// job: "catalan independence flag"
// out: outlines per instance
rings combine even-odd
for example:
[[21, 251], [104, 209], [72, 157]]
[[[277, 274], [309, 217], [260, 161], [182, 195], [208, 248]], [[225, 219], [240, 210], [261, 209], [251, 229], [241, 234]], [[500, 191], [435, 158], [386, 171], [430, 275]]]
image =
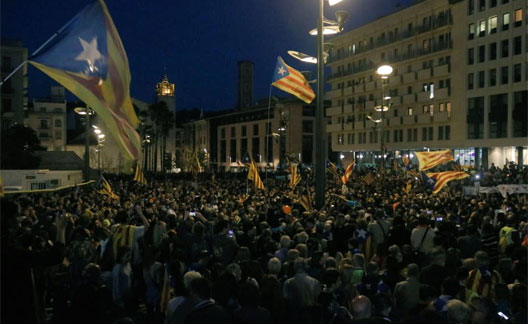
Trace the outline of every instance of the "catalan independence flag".
[[97, 191], [101, 194], [106, 195], [115, 200], [119, 200], [121, 198], [115, 194], [112, 189], [110, 185], [106, 179], [102, 176], [101, 177], [98, 182], [99, 183], [98, 188], [99, 186], [99, 191]]
[[293, 190], [301, 180], [301, 176], [298, 174], [297, 169], [297, 165], [291, 164], [291, 162], [289, 162], [289, 166], [288, 168], [291, 175], [289, 185], [289, 187]]
[[253, 181], [255, 190], [256, 189], [265, 189], [264, 185], [262, 181], [258, 172], [258, 169], [255, 164], [252, 158], [249, 167], [247, 179]]
[[434, 185], [433, 191], [433, 195], [439, 192], [448, 182], [454, 180], [458, 180], [466, 178], [470, 176], [469, 174], [465, 172], [453, 171], [444, 171], [446, 172], [427, 173], [426, 175], [430, 178], [435, 180], [436, 181]]
[[147, 181], [145, 177], [141, 166], [139, 162], [136, 165], [134, 177], [134, 180], [143, 184], [143, 185], [147, 185]]
[[340, 179], [339, 175], [338, 174], [337, 166], [332, 162], [328, 160], [327, 159], [326, 168], [326, 169], [332, 173], [332, 175], [334, 175], [336, 179]]
[[309, 212], [313, 209], [310, 193], [307, 187], [304, 191], [305, 192], [299, 192], [299, 198], [298, 196], [299, 203], [303, 206], [305, 210]]
[[119, 146], [129, 164], [134, 160], [138, 160], [141, 152], [141, 141], [136, 129], [139, 123], [132, 104], [129, 87], [131, 79], [127, 55], [109, 12], [103, 0], [99, 0], [88, 5], [64, 26], [58, 31], [56, 36], [43, 47], [42, 51], [30, 58], [30, 63], [66, 88], [95, 111]]
[[352, 161], [346, 168], [344, 174], [341, 178], [342, 183], [345, 184], [347, 183], [351, 175], [352, 175], [353, 169], [355, 165], [355, 161]]
[[273, 77], [272, 85], [278, 88], [295, 96], [303, 101], [307, 103], [311, 103], [315, 97], [314, 91], [312, 90], [304, 76], [298, 71], [291, 67], [286, 64], [279, 55]]
[[415, 152], [419, 162], [419, 171], [424, 171], [432, 168], [438, 165], [454, 160], [449, 149], [446, 150], [429, 152]]

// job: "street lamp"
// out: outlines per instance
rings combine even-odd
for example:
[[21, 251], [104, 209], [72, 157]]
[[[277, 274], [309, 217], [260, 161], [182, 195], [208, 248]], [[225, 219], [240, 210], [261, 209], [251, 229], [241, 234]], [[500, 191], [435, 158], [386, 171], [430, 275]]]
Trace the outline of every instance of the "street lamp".
[[77, 107], [73, 109], [75, 113], [81, 116], [85, 116], [85, 142], [84, 165], [84, 179], [85, 181], [89, 181], [89, 167], [90, 169], [89, 162], [89, 141], [90, 131], [89, 133], [90, 125], [90, 116], [94, 114], [94, 111], [88, 107]]
[[381, 124], [380, 131], [381, 129], [380, 146], [382, 165], [381, 163], [382, 176], [384, 175], [385, 159], [385, 139], [384, 122], [385, 112], [389, 110], [389, 107], [385, 105], [385, 101], [391, 98], [385, 96], [385, 82], [388, 77], [392, 74], [393, 70], [392, 66], [388, 65], [382, 65], [377, 68], [376, 73], [380, 76], [382, 85], [381, 86], [382, 94], [381, 105], [374, 108], [381, 113]]

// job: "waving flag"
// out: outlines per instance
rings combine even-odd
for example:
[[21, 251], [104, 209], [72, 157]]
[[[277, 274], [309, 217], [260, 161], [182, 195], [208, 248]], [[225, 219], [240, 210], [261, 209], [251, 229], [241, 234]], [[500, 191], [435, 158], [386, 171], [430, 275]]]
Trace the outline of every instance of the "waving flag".
[[297, 169], [297, 165], [294, 165], [289, 162], [289, 166], [288, 168], [291, 175], [289, 185], [289, 187], [293, 190], [301, 180], [301, 176], [298, 174]]
[[424, 171], [432, 168], [440, 164], [448, 162], [454, 160], [451, 154], [450, 150], [442, 150], [444, 151], [424, 152], [415, 152], [419, 162], [419, 171]]
[[134, 176], [134, 180], [143, 184], [143, 185], [147, 185], [147, 181], [145, 177], [141, 166], [139, 162], [137, 162]]
[[345, 184], [347, 183], [349, 179], [352, 174], [355, 163], [355, 161], [352, 161], [346, 168], [344, 174], [341, 178], [342, 183]]
[[253, 181], [255, 190], [256, 189], [265, 189], [264, 185], [259, 175], [258, 170], [253, 160], [251, 159], [248, 172], [247, 179]]
[[304, 208], [305, 210], [309, 212], [313, 209], [310, 193], [307, 187], [302, 193], [300, 191], [299, 194], [299, 199], [298, 197], [299, 202]]
[[409, 165], [410, 161], [408, 157], [406, 156], [402, 156], [402, 160], [405, 167], [407, 168]]
[[112, 189], [110, 185], [106, 179], [101, 175], [101, 176], [96, 186], [97, 187], [99, 188], [98, 192], [101, 194], [106, 195], [115, 200], [119, 200], [121, 198], [115, 194]]
[[375, 177], [373, 173], [370, 173], [365, 176], [364, 176], [362, 180], [368, 185], [370, 185], [374, 182], [375, 178]]
[[279, 55], [274, 73], [272, 85], [278, 88], [295, 96], [303, 101], [307, 103], [311, 103], [315, 97], [314, 91], [312, 90], [304, 76], [298, 71], [291, 67], [286, 64]]
[[466, 178], [470, 176], [469, 174], [465, 172], [453, 171], [448, 171], [444, 172], [428, 173], [427, 174], [426, 176], [436, 181], [434, 185], [433, 191], [433, 195], [439, 192], [448, 182], [454, 180], [458, 180]]
[[57, 35], [45, 46], [41, 52], [30, 59], [30, 63], [65, 87], [97, 113], [119, 146], [125, 158], [129, 161], [139, 159], [141, 148], [141, 140], [135, 128], [140, 124], [131, 102], [129, 86], [131, 78], [127, 56], [112, 19], [103, 0], [99, 0], [87, 6], [60, 30]]
[[326, 169], [332, 173], [335, 177], [337, 179], [339, 179], [340, 178], [338, 174], [337, 167], [334, 163], [328, 160], [327, 159], [326, 168]]

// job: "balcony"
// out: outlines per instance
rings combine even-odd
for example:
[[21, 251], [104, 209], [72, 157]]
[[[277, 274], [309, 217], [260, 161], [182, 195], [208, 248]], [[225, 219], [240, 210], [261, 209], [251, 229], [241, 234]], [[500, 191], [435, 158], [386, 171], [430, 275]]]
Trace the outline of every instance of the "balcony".
[[418, 71], [418, 80], [421, 81], [428, 80], [430, 79], [432, 75], [431, 71], [433, 71], [429, 68], [428, 68]]
[[341, 123], [336, 123], [338, 124], [328, 124], [326, 127], [327, 132], [333, 133], [331, 132], [337, 132], [341, 131], [343, 127]]
[[449, 64], [443, 64], [445, 65], [437, 66], [434, 69], [434, 73], [435, 77], [439, 77], [448, 76], [449, 74], [450, 68]]
[[444, 112], [435, 112], [434, 117], [433, 117], [435, 122], [446, 122], [450, 119], [447, 111], [442, 111]]
[[403, 82], [404, 84], [413, 83], [416, 81], [416, 73], [414, 72], [408, 72], [410, 73], [405, 73], [403, 76]]
[[435, 99], [441, 99], [439, 100], [448, 99], [450, 95], [450, 93], [449, 88], [442, 88], [435, 91]]
[[353, 87], [351, 86], [347, 86], [349, 87], [345, 87], [344, 90], [343, 94], [346, 96], [348, 95], [352, 95], [353, 93]]
[[414, 94], [406, 94], [408, 95], [404, 95], [403, 98], [402, 103], [405, 104], [412, 104], [416, 102], [416, 95]]
[[434, 98], [430, 98], [430, 94], [431, 95], [429, 91], [426, 91], [418, 93], [418, 102], [423, 103], [431, 100]]
[[343, 91], [341, 90], [343, 89], [334, 89], [336, 90], [331, 90], [327, 92], [326, 93], [325, 99], [328, 100], [329, 100], [342, 96]]
[[338, 106], [340, 107], [335, 107], [327, 108], [326, 111], [326, 116], [332, 116], [341, 115], [343, 110], [342, 107]]
[[411, 125], [416, 124], [417, 116], [412, 115], [410, 116], [403, 116], [402, 119], [403, 125]]
[[351, 104], [346, 104], [345, 106], [344, 104], [343, 113], [345, 114], [349, 114], [353, 112], [353, 105]]
[[365, 85], [365, 91], [372, 91], [376, 89], [376, 85], [375, 82], [371, 81], [372, 82], [367, 82]]
[[421, 124], [428, 124], [432, 122], [433, 121], [433, 117], [428, 113], [426, 113], [418, 115], [418, 123]]
[[393, 86], [399, 86], [401, 83], [401, 76], [397, 75], [398, 76], [390, 77], [389, 78], [389, 83], [388, 85], [392, 87]]

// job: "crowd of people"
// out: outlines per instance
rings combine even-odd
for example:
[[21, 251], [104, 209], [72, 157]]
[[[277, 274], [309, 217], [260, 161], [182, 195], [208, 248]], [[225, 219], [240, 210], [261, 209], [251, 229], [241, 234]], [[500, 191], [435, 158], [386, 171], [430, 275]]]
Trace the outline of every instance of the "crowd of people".
[[[1, 200], [2, 238], [2, 323], [271, 323], [334, 323], [527, 323], [527, 293], [528, 200], [526, 194], [503, 196], [498, 193], [464, 197], [461, 185], [475, 178], [451, 183], [436, 195], [416, 177], [409, 189], [407, 172], [357, 168], [345, 188], [328, 173], [325, 206], [318, 211], [300, 202], [298, 190], [291, 190], [288, 181], [270, 172], [265, 181], [266, 190], [254, 190], [244, 174], [200, 174], [197, 180], [188, 175], [147, 175], [147, 186], [133, 181], [130, 175], [105, 175], [117, 197], [105, 195], [91, 186], [45, 193], [11, 195]], [[528, 183], [528, 169], [507, 168], [482, 171], [482, 183]], [[303, 180], [297, 187], [313, 192], [310, 173], [303, 171]], [[374, 175], [374, 181], [362, 181], [367, 174]]]

